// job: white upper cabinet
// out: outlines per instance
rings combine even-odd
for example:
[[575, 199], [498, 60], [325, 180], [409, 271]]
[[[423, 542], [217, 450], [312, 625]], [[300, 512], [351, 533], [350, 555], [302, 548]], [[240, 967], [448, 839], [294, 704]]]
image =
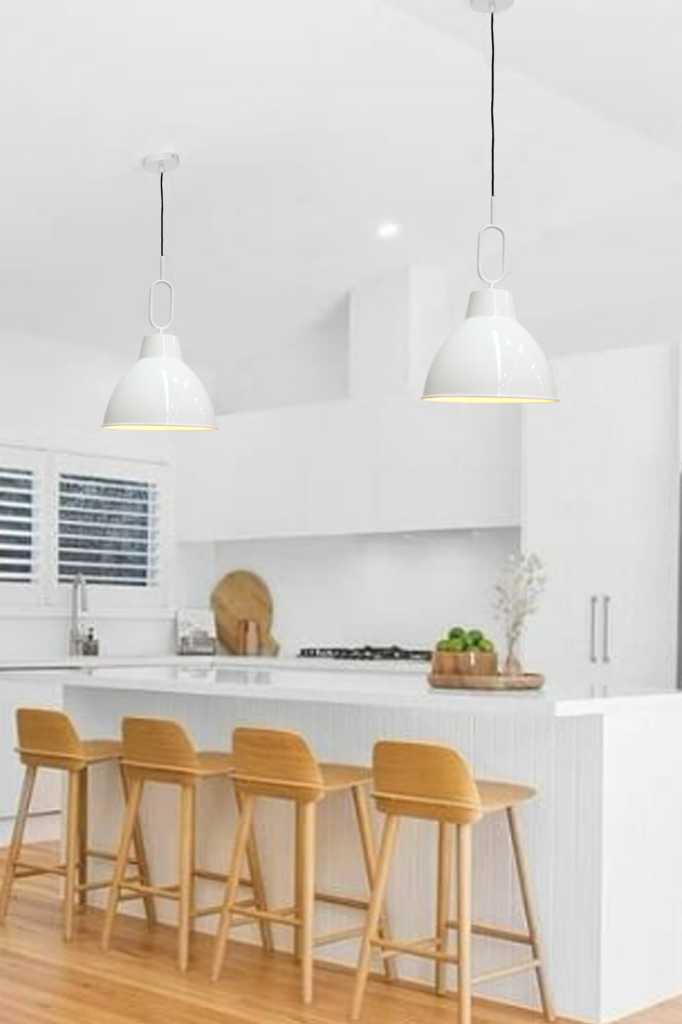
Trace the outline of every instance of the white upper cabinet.
[[415, 399], [382, 398], [375, 401], [357, 399], [221, 417], [217, 434], [178, 438], [177, 455], [178, 537], [186, 541], [208, 541], [264, 537], [509, 526], [519, 524], [519, 475], [520, 423], [518, 409], [428, 406]]
[[538, 614], [531, 619], [524, 650], [527, 668], [547, 673], [549, 681], [582, 689], [586, 683], [622, 692], [635, 687], [673, 687], [676, 675], [679, 502], [678, 355], [677, 347], [653, 346], [571, 356], [556, 360], [554, 364], [560, 404], [525, 410], [522, 500], [523, 546], [544, 558], [548, 573], [548, 585]]

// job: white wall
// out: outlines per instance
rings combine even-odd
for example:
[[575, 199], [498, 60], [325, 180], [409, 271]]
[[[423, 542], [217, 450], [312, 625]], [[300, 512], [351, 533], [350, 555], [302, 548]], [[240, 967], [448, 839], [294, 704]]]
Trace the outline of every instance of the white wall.
[[[507, 555], [518, 547], [518, 531], [514, 529], [453, 531], [227, 542], [215, 545], [214, 580], [233, 569], [246, 568], [261, 574], [272, 590], [275, 607], [274, 633], [286, 654], [306, 645], [397, 644], [429, 648], [447, 627], [459, 623], [484, 628], [497, 638], [498, 632], [491, 610], [493, 585]], [[181, 545], [193, 552], [194, 566], [203, 572], [204, 587], [208, 580], [210, 545]]]
[[[139, 339], [131, 337], [130, 350], [123, 359], [96, 346], [89, 347], [5, 331], [0, 334], [0, 360], [4, 370], [0, 376], [0, 444], [15, 443], [102, 456], [171, 461], [171, 450], [166, 437], [103, 431], [100, 425], [108, 398], [117, 380], [136, 358]], [[55, 609], [16, 609], [0, 606], [0, 658], [63, 656], [67, 650], [67, 615]], [[169, 611], [158, 612], [146, 611], [131, 613], [118, 612], [99, 617], [97, 622], [102, 654], [152, 654], [171, 650], [172, 624]]]

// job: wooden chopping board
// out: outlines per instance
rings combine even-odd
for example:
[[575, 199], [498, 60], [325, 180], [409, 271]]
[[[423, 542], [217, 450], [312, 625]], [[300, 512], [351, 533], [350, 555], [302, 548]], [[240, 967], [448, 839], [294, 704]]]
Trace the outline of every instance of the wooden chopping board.
[[272, 636], [273, 603], [272, 596], [265, 581], [256, 574], [246, 570], [238, 570], [226, 574], [215, 587], [211, 595], [211, 604], [215, 616], [217, 633], [220, 641], [227, 650], [234, 654], [238, 653], [239, 620], [250, 620], [258, 623], [261, 639], [261, 654], [268, 655], [278, 654], [279, 646]]

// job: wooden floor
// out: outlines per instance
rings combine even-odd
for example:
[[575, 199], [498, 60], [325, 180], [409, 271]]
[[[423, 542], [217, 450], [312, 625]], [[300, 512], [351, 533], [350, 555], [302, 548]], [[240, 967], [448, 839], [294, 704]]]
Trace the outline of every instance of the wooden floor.
[[[190, 971], [183, 977], [175, 968], [175, 931], [161, 926], [150, 934], [142, 921], [122, 919], [117, 926], [112, 951], [105, 956], [99, 948], [102, 913], [91, 909], [79, 916], [77, 937], [69, 947], [61, 941], [61, 919], [56, 880], [45, 877], [18, 884], [6, 923], [0, 927], [0, 1024], [197, 1024], [338, 1024], [347, 1020], [353, 975], [339, 970], [316, 968], [316, 1004], [304, 1010], [299, 1001], [299, 977], [292, 960], [284, 955], [267, 956], [255, 948], [235, 943], [221, 981], [214, 985], [208, 980], [212, 943], [208, 936], [194, 935]], [[362, 1024], [455, 1024], [455, 999], [441, 999], [412, 987], [390, 985], [380, 980], [370, 982]], [[474, 1024], [539, 1024], [541, 1018], [534, 1014], [500, 1007], [491, 1003], [477, 1002]], [[630, 1018], [627, 1024], [681, 1024], [682, 1000]], [[31, 851], [32, 860], [51, 856], [51, 849], [35, 846]]]

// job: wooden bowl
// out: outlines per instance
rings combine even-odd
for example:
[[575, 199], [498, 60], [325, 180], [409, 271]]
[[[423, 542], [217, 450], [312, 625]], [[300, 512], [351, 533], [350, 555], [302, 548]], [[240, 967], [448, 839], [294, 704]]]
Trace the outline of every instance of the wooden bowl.
[[465, 652], [434, 651], [432, 661], [432, 673], [436, 676], [461, 675], [474, 675], [495, 676], [498, 671], [498, 658], [496, 652], [486, 652], [474, 650]]

